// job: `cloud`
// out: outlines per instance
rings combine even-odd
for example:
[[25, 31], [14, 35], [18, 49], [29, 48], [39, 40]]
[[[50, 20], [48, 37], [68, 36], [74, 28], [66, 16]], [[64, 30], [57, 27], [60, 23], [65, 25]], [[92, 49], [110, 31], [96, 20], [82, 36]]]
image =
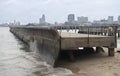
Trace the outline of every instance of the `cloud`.
[[42, 14], [45, 14], [48, 22], [55, 22], [53, 21], [64, 22], [66, 19], [67, 21], [67, 16], [69, 13], [73, 13], [77, 15], [75, 16], [88, 16], [90, 19], [91, 20], [107, 17], [109, 15], [111, 15], [116, 16], [120, 14], [120, 7], [119, 9], [120, 1], [118, 0], [87, 0], [0, 0], [0, 16], [1, 16], [3, 20], [0, 21], [1, 22], [9, 21], [14, 20], [14, 19], [19, 20], [23, 23], [34, 22], [38, 22], [39, 17], [40, 18]]

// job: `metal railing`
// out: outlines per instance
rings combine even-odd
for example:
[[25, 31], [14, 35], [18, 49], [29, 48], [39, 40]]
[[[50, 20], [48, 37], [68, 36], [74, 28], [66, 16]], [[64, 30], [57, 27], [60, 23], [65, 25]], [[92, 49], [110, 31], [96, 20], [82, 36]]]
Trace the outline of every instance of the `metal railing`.
[[61, 32], [65, 31], [68, 32], [74, 31], [74, 33], [88, 34], [93, 35], [97, 35], [110, 36], [115, 36], [117, 32], [117, 26], [56, 26], [55, 28]]

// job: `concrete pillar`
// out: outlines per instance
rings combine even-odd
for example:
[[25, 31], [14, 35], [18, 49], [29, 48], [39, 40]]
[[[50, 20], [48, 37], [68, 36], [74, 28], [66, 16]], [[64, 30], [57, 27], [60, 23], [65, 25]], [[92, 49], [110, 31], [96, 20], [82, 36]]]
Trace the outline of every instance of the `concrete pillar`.
[[107, 34], [105, 31], [104, 33], [105, 37]]
[[96, 47], [96, 53], [99, 53], [100, 51], [100, 47]]
[[71, 61], [75, 61], [74, 54], [73, 56], [73, 51], [69, 51], [68, 53], [70, 60]]
[[120, 32], [118, 32], [118, 38], [120, 38]]
[[108, 55], [110, 56], [114, 56], [114, 48], [108, 48]]
[[101, 47], [96, 47], [96, 53], [104, 52], [104, 49]]
[[102, 31], [101, 33], [102, 37], [104, 34]]

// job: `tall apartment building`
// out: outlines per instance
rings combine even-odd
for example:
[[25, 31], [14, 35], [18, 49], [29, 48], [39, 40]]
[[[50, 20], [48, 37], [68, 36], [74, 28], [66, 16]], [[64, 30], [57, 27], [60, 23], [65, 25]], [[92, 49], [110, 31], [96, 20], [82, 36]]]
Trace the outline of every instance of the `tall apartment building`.
[[118, 16], [118, 22], [120, 22], [120, 16]]
[[108, 16], [108, 22], [110, 23], [114, 21], [113, 17], [114, 18], [115, 17], [111, 16]]
[[69, 14], [68, 17], [68, 22], [74, 22], [75, 20], [75, 15], [73, 14]]
[[39, 19], [39, 24], [43, 24], [46, 23], [45, 19], [45, 15], [43, 13], [42, 18]]
[[79, 23], [87, 23], [88, 21], [88, 17], [80, 16], [82, 17], [78, 17], [77, 19]]

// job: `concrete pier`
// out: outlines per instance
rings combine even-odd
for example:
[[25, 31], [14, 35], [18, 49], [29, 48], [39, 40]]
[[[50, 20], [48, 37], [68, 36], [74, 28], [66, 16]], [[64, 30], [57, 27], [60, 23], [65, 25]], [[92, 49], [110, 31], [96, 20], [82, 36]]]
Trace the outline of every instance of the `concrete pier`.
[[[63, 32], [58, 32], [57, 29], [55, 29], [48, 27], [30, 27], [26, 26], [24, 27], [10, 27], [10, 31], [14, 34], [19, 38], [28, 44], [29, 46], [33, 51], [36, 50], [39, 52], [43, 59], [44, 60], [48, 62], [50, 64], [54, 66], [61, 51], [62, 50], [66, 51], [75, 50], [79, 48], [80, 47], [87, 48], [98, 47], [102, 47], [100, 48], [104, 47], [108, 48], [108, 55], [110, 56], [114, 56], [114, 47], [115, 49], [117, 45], [116, 42], [116, 36], [114, 36], [115, 34], [111, 36], [95, 35], [91, 35], [95, 33], [96, 32], [91, 32], [91, 34], [87, 34], [84, 30], [82, 33], [82, 34], [77, 33]], [[72, 52], [69, 52], [69, 57], [70, 55], [71, 60], [74, 60], [74, 56], [72, 56]], [[33, 48], [30, 47], [33, 47], [33, 45], [37, 46]], [[84, 31], [84, 35], [83, 33]]]

